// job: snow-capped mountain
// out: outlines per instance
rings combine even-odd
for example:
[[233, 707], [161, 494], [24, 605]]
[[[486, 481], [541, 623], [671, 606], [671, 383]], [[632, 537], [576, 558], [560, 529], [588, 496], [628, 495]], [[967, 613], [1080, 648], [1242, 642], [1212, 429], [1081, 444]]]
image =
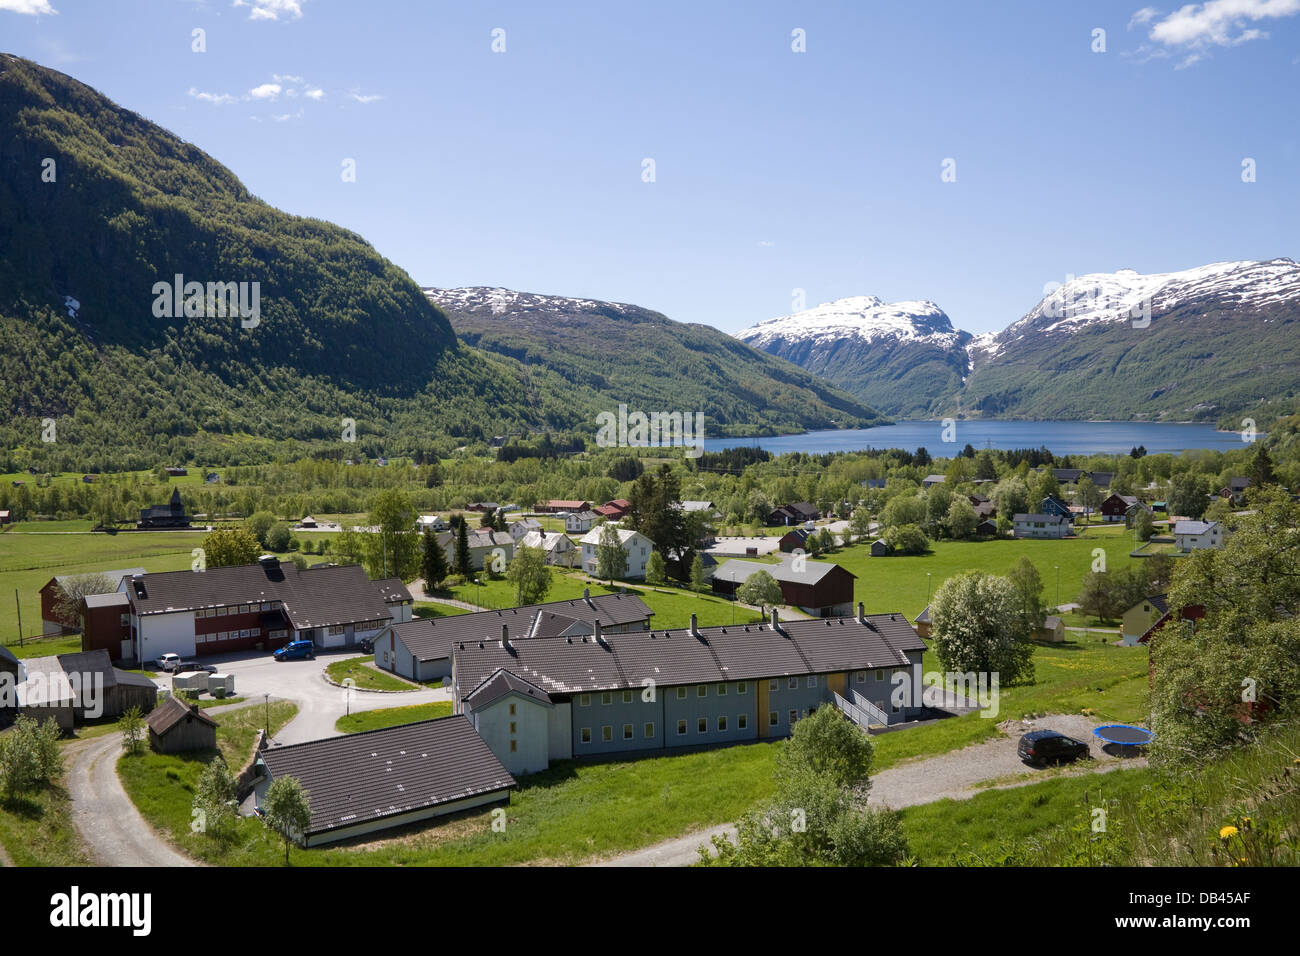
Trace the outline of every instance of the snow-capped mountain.
[[956, 329], [941, 308], [931, 301], [885, 302], [875, 296], [854, 296], [837, 300], [789, 315], [768, 320], [734, 334], [741, 341], [783, 358], [824, 377], [889, 414], [914, 417], [936, 413], [952, 400], [968, 371], [967, 343], [972, 339], [970, 333]]
[[961, 395], [964, 409], [982, 414], [1034, 418], [1159, 418], [1171, 420], [1214, 418], [1300, 388], [1300, 266], [1288, 258], [1215, 263], [1176, 272], [1144, 275], [1131, 270], [1083, 275], [1050, 290], [1030, 312], [998, 334], [983, 336], [969, 342], [973, 368]]

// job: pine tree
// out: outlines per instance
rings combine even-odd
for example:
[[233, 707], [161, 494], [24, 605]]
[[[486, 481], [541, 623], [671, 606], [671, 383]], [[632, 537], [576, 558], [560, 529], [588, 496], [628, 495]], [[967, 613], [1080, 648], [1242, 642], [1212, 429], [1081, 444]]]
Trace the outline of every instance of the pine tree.
[[448, 568], [444, 551], [438, 542], [437, 536], [431, 528], [426, 527], [422, 536], [422, 552], [421, 573], [424, 579], [426, 590], [434, 590], [440, 587], [448, 574]]
[[455, 553], [455, 562], [454, 567], [455, 573], [467, 577], [472, 573], [472, 561], [469, 547], [466, 523], [462, 521], [458, 526]]

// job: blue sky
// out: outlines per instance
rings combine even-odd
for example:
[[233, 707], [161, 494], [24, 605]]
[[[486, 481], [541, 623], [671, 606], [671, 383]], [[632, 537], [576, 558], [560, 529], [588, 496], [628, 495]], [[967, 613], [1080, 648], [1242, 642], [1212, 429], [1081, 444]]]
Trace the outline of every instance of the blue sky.
[[[265, 200], [292, 213], [327, 219], [356, 231], [423, 285], [484, 285], [629, 302], [730, 331], [790, 311], [793, 289], [804, 289], [808, 306], [848, 295], [935, 300], [960, 327], [977, 333], [1004, 327], [1034, 306], [1047, 283], [1102, 270], [1170, 271], [1226, 259], [1300, 257], [1300, 0], [1229, 0], [1147, 7], [1140, 3], [815, 3], [403, 2], [379, 0], [0, 0], [0, 49], [66, 72], [211, 153]], [[356, 160], [356, 182], [342, 181], [343, 160]], [[955, 159], [956, 182], [941, 181], [942, 163]], [[205, 30], [206, 52], [192, 51], [194, 29]], [[1255, 160], [1256, 181], [1242, 182], [1244, 159]], [[807, 52], [792, 51], [795, 29], [804, 31]], [[645, 158], [655, 161], [655, 182], [642, 181]], [[1105, 52], [1093, 52], [1095, 29], [1105, 30]], [[496, 28], [504, 30], [505, 52], [492, 52]]]

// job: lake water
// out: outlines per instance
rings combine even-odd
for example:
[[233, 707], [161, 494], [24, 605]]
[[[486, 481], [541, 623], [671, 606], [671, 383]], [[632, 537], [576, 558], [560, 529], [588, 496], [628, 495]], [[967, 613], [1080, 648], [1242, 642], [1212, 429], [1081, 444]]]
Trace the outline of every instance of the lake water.
[[792, 452], [819, 453], [895, 448], [912, 451], [923, 446], [935, 457], [948, 457], [968, 443], [977, 448], [1009, 449], [1046, 447], [1057, 455], [1073, 454], [1126, 453], [1136, 446], [1144, 446], [1148, 453], [1177, 452], [1194, 449], [1228, 450], [1243, 447], [1241, 433], [1217, 431], [1212, 423], [1178, 423], [958, 420], [955, 424], [955, 444], [944, 443], [942, 421], [903, 421], [892, 425], [863, 429], [814, 431], [803, 434], [760, 438], [728, 438], [704, 439], [706, 452], [741, 446], [757, 446], [776, 454]]

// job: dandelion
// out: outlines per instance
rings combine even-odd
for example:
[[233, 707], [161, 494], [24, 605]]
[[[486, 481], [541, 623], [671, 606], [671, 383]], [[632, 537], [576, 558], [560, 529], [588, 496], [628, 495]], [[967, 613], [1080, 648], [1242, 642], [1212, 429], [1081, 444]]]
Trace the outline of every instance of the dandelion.
[[1232, 837], [1237, 835], [1239, 831], [1237, 827], [1232, 825], [1226, 825], [1220, 829], [1219, 834], [1220, 839], [1226, 841]]

